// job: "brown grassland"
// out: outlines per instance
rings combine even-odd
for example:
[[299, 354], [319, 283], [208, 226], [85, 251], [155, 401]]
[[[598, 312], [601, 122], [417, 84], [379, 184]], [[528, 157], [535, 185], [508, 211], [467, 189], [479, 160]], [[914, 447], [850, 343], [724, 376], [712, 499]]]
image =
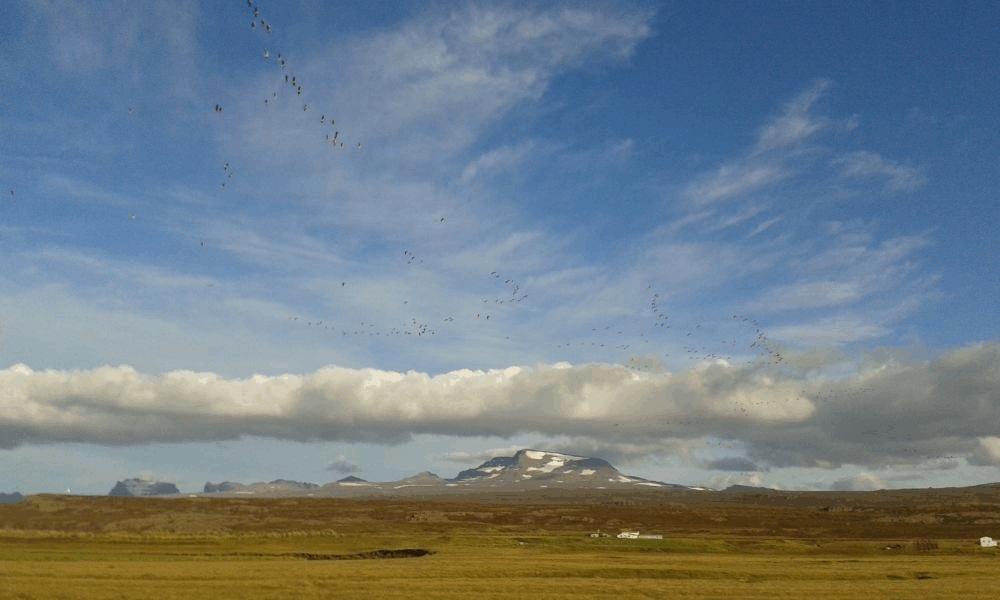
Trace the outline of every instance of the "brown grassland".
[[[611, 493], [578, 497], [538, 494], [483, 497], [356, 499], [230, 499], [208, 498], [142, 499], [99, 497], [34, 496], [19, 504], [0, 506], [0, 598], [34, 599], [203, 598], [533, 598], [635, 597], [654, 598], [994, 598], [1000, 578], [1000, 551], [977, 547], [980, 535], [1000, 536], [1000, 485], [975, 488], [868, 493], [658, 493], [624, 496]], [[600, 529], [614, 534], [625, 527], [664, 534], [664, 540], [591, 539], [586, 534]], [[391, 558], [377, 550], [429, 550], [422, 556]]]

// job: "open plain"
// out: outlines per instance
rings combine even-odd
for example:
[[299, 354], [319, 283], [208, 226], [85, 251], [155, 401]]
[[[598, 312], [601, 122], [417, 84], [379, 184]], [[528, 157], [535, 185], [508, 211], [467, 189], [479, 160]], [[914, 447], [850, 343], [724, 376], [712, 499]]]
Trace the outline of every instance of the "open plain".
[[[189, 598], [499, 598], [641, 597], [842, 598], [873, 594], [883, 598], [987, 598], [1000, 575], [1000, 553], [977, 546], [978, 537], [1000, 533], [1000, 485], [969, 488], [854, 493], [782, 492], [748, 489], [731, 492], [569, 495], [531, 494], [453, 498], [311, 499], [134, 498], [35, 496], [0, 509], [0, 597], [24, 599]], [[665, 535], [663, 540], [623, 540], [613, 537], [624, 528]], [[599, 529], [612, 537], [590, 538]]]

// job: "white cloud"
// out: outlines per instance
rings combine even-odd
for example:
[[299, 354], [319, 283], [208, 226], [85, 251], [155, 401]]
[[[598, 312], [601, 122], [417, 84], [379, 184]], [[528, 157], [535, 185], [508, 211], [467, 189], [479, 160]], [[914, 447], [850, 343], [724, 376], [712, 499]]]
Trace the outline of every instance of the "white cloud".
[[906, 362], [891, 354], [872, 357], [857, 373], [834, 378], [750, 366], [704, 365], [678, 373], [638, 374], [620, 366], [595, 364], [522, 367], [483, 371], [461, 370], [434, 376], [423, 373], [329, 367], [307, 375], [254, 376], [246, 379], [227, 379], [211, 373], [179, 371], [147, 376], [126, 366], [78, 371], [34, 371], [20, 364], [0, 372], [0, 447], [72, 441], [112, 445], [227, 439], [255, 436], [294, 440], [350, 440], [394, 444], [421, 433], [465, 437], [539, 434], [561, 449], [611, 458], [664, 455], [687, 456], [707, 435], [742, 442], [747, 460], [760, 467], [918, 464], [937, 456], [994, 453], [1000, 420], [1000, 345], [976, 345], [952, 351], [929, 363]]

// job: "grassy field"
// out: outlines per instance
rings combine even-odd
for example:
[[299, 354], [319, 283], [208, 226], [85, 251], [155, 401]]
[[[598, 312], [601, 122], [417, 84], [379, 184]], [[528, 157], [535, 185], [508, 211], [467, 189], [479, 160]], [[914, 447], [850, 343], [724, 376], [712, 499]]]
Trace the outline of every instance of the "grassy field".
[[[1000, 577], [1000, 553], [978, 548], [969, 537], [916, 540], [910, 537], [835, 536], [836, 530], [816, 535], [773, 536], [723, 530], [719, 518], [749, 510], [743, 503], [714, 507], [643, 506], [621, 507], [544, 504], [504, 504], [423, 501], [297, 500], [166, 500], [36, 497], [19, 505], [0, 507], [0, 599], [209, 598], [505, 598], [641, 597], [652, 598], [853, 598], [873, 594], [881, 598], [990, 598]], [[646, 518], [662, 523], [663, 540], [590, 539], [585, 533], [622, 517], [634, 523]], [[432, 553], [410, 558], [358, 558], [358, 554], [381, 549], [423, 549]], [[717, 527], [690, 533], [691, 519], [707, 517]], [[840, 511], [824, 511], [833, 524], [849, 524]], [[674, 515], [675, 528], [663, 523], [664, 515]], [[906, 520], [899, 533], [913, 534]], [[834, 526], [819, 522], [812, 529]], [[943, 525], [931, 533], [949, 532]]]

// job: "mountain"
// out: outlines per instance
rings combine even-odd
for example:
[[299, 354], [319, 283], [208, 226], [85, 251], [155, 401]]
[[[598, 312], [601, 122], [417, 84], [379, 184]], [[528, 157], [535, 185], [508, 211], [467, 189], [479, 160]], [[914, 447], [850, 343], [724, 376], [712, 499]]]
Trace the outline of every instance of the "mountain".
[[203, 489], [204, 494], [227, 494], [240, 495], [281, 496], [308, 495], [308, 492], [319, 489], [320, 485], [313, 483], [282, 479], [276, 479], [269, 482], [259, 482], [248, 484], [226, 481], [218, 484], [206, 482]]
[[132, 478], [117, 482], [108, 495], [113, 496], [136, 497], [154, 496], [176, 494], [180, 493], [177, 487], [173, 483], [157, 482], [136, 478]]
[[688, 489], [683, 486], [624, 475], [605, 460], [539, 450], [526, 449], [517, 451], [512, 457], [495, 457], [474, 468], [461, 471], [448, 485], [472, 489], [509, 489], [513, 490], [553, 488], [619, 489], [624, 488], [657, 488]]
[[0, 493], [0, 504], [13, 504], [21, 501], [24, 497], [18, 492], [14, 492], [12, 493]]
[[592, 490], [693, 490], [697, 489], [623, 474], [605, 460], [532, 449], [523, 449], [510, 456], [495, 457], [474, 468], [462, 470], [453, 479], [446, 479], [427, 471], [396, 481], [386, 482], [370, 482], [355, 476], [347, 476], [337, 481], [323, 485], [282, 480], [247, 485], [231, 482], [205, 484], [204, 493], [213, 495], [269, 497], [288, 496], [341, 497], [419, 495], [435, 495], [465, 493], [501, 493], [537, 490], [566, 490], [571, 493]]
[[428, 471], [424, 471], [417, 474], [395, 482], [396, 487], [411, 486], [437, 486], [444, 485], [446, 481], [434, 473]]

